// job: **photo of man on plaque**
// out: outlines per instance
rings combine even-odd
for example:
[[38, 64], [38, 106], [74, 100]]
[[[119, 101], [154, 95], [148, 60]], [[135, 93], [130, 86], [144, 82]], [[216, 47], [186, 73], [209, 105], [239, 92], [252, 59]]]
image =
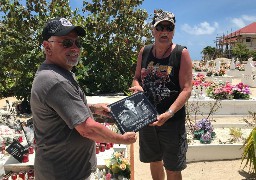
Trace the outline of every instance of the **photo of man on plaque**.
[[[122, 110], [118, 116], [118, 118], [122, 121], [120, 122], [126, 126], [131, 126], [132, 124], [132, 122], [139, 120], [140, 117], [142, 112], [141, 111], [140, 107], [139, 106], [135, 106], [135, 102], [128, 99], [126, 100], [125, 100], [123, 105], [124, 109]], [[140, 103], [142, 102], [138, 103], [138, 104], [142, 104]]]
[[130, 132], [136, 132], [140, 130], [142, 128], [155, 121], [156, 121], [157, 116], [157, 112], [154, 107], [149, 101], [146, 97], [143, 92], [138, 92], [113, 103], [107, 106], [110, 108], [110, 113], [112, 117], [115, 121], [121, 133]]
[[150, 112], [149, 108], [144, 102], [143, 104], [143, 100], [140, 101], [136, 104], [133, 100], [127, 99], [126, 99], [123, 104], [123, 108], [118, 115], [118, 117], [120, 120], [121, 124], [122, 124], [127, 127], [133, 126], [134, 124], [139, 122], [143, 120], [146, 117], [150, 115], [151, 115]]

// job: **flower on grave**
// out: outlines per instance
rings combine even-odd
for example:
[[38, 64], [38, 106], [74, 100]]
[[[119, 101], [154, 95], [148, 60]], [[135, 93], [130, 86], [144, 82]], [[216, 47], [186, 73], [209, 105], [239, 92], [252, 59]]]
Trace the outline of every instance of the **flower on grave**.
[[250, 89], [248, 85], [246, 85], [241, 82], [241, 83], [238, 84], [234, 86], [233, 87], [232, 91], [233, 89], [232, 96], [233, 94], [234, 99], [249, 99], [251, 92], [250, 94]]
[[193, 76], [192, 82], [193, 86], [193, 95], [196, 97], [202, 96], [204, 93], [205, 88], [206, 88], [211, 85], [211, 82], [205, 80], [205, 75], [204, 75], [200, 73], [197, 73], [199, 74]]
[[213, 75], [213, 71], [211, 70], [209, 71], [207, 71], [206, 76], [210, 77], [211, 76]]
[[250, 90], [249, 86], [242, 83], [242, 82], [235, 85], [230, 84], [232, 83], [227, 82], [225, 83], [218, 83], [220, 84], [214, 83], [210, 85], [212, 86], [208, 86], [206, 90], [207, 96], [208, 96], [214, 99], [221, 99], [219, 100], [228, 99], [249, 99], [250, 97]]
[[244, 64], [237, 64], [235, 68], [236, 69], [240, 71], [245, 71], [245, 69]]
[[232, 87], [231, 83], [227, 82], [226, 83], [222, 83], [216, 84], [218, 83], [212, 83], [210, 87], [209, 85], [206, 90], [207, 96], [208, 96], [214, 99], [233, 99], [232, 92]]
[[207, 131], [207, 132], [201, 135], [200, 142], [203, 143], [210, 143], [212, 139], [211, 133]]
[[205, 144], [206, 143], [211, 143], [212, 138], [216, 137], [215, 136], [215, 132], [212, 130], [214, 130], [212, 125], [210, 121], [207, 119], [201, 119], [200, 121], [196, 122], [196, 124], [194, 126], [194, 130], [193, 135], [194, 133], [194, 138], [200, 141], [200, 142]]
[[131, 175], [130, 167], [130, 163], [128, 159], [129, 158], [125, 158], [122, 152], [114, 152], [111, 157], [110, 159], [106, 160], [106, 165], [109, 169], [112, 174], [116, 176], [120, 176], [125, 178], [130, 179], [130, 173]]
[[214, 72], [214, 76], [224, 76], [226, 72], [227, 71], [223, 68], [222, 68], [218, 71]]
[[198, 86], [203, 87], [207, 87], [211, 85], [212, 83], [211, 81], [207, 81], [205, 80], [206, 76], [203, 74], [199, 73], [195, 75], [193, 75], [193, 77], [192, 82], [193, 86], [200, 87]]

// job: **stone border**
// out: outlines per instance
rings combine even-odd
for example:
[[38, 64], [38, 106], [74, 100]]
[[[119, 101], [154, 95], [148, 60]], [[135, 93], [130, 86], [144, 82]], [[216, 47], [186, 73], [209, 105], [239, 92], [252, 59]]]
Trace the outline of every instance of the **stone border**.
[[[211, 161], [224, 160], [228, 160], [241, 159], [243, 151], [243, 147], [242, 149], [243, 144], [239, 143], [234, 143], [236, 144], [218, 144], [220, 145], [214, 144], [207, 144], [193, 145], [189, 145], [187, 153], [187, 162]], [[248, 127], [245, 123], [239, 123], [237, 124], [213, 124], [214, 128], [224, 128], [231, 127], [252, 129], [252, 127]]]
[[241, 147], [242, 147], [242, 144], [223, 144], [219, 145], [204, 144], [200, 145], [189, 145], [188, 151], [187, 154], [187, 162], [191, 162], [206, 161], [226, 160], [241, 159], [241, 157], [243, 150]]

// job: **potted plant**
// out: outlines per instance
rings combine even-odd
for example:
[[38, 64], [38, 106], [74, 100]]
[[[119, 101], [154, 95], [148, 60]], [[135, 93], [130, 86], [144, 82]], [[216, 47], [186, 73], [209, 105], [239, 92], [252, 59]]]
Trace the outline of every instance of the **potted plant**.
[[210, 121], [208, 120], [210, 119], [203, 119], [199, 121], [195, 124], [194, 129], [194, 138], [198, 140], [200, 140], [200, 142], [204, 144], [208, 144], [211, 143], [212, 138], [216, 137], [215, 136], [215, 132], [213, 131], [213, 127]]
[[242, 163], [245, 159], [246, 160], [245, 164], [243, 168], [249, 166], [249, 173], [256, 173], [256, 127], [255, 127], [250, 134], [243, 145], [244, 150], [242, 156]]

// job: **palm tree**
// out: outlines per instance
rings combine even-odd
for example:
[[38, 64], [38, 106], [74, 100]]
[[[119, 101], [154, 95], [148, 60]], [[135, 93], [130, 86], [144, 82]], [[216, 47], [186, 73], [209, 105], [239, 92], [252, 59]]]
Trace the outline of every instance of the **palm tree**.
[[210, 60], [215, 58], [216, 48], [214, 47], [209, 46], [205, 47], [201, 53], [202, 55], [203, 53], [204, 60]]

